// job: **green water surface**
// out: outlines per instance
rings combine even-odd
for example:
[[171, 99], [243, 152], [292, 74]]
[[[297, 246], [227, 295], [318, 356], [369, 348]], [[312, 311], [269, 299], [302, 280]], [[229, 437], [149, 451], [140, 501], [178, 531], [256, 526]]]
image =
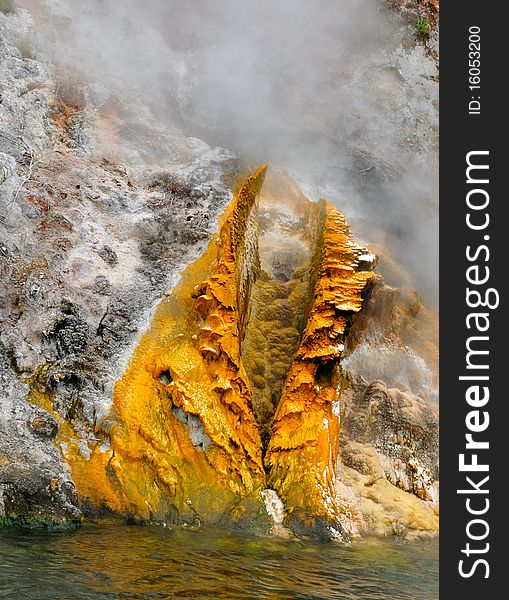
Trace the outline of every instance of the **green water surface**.
[[434, 541], [409, 542], [390, 540], [372, 540], [357, 542], [352, 545], [263, 539], [225, 531], [170, 529], [136, 526], [86, 526], [76, 531], [59, 533], [11, 531], [0, 531], [0, 598], [37, 600], [56, 599], [222, 599], [233, 600], [256, 599], [287, 600], [291, 599], [400, 600], [434, 600], [438, 598], [438, 543]]

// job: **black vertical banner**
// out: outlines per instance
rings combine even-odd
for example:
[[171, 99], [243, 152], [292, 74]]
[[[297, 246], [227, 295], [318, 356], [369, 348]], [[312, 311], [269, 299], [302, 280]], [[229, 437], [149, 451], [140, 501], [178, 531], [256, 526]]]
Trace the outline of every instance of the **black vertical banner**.
[[506, 562], [507, 510], [507, 457], [509, 442], [507, 407], [509, 401], [505, 379], [509, 373], [509, 350], [508, 329], [503, 318], [507, 307], [507, 275], [509, 236], [506, 224], [507, 186], [509, 171], [506, 87], [509, 32], [507, 3], [464, 0], [460, 2], [442, 2], [440, 20], [440, 277], [441, 485], [440, 598], [480, 599], [487, 600], [505, 597]]

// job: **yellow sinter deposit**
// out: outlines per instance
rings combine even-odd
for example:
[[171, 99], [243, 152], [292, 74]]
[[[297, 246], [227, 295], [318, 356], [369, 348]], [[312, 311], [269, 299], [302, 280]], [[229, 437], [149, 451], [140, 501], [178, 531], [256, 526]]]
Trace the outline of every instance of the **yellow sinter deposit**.
[[307, 320], [301, 343], [289, 373], [274, 417], [273, 432], [265, 459], [269, 487], [276, 489], [287, 507], [295, 529], [318, 531], [326, 524], [338, 523], [338, 508], [334, 502], [340, 414], [338, 361], [343, 351], [346, 333], [363, 304], [363, 291], [373, 275], [372, 270], [364, 270], [369, 264], [367, 252], [353, 241], [344, 217], [333, 207], [322, 200], [316, 205], [322, 220], [319, 231], [313, 268], [314, 281]]
[[222, 221], [219, 234], [211, 241], [203, 256], [184, 271], [179, 285], [159, 305], [149, 330], [143, 336], [122, 379], [116, 383], [112, 410], [98, 432], [111, 442], [95, 448], [87, 460], [71, 442], [66, 455], [80, 496], [92, 506], [140, 518], [177, 522], [220, 522], [250, 519], [262, 512], [260, 492], [267, 487], [274, 489], [282, 500], [295, 529], [314, 530], [337, 523], [337, 510], [332, 499], [338, 448], [339, 415], [338, 362], [348, 328], [361, 307], [363, 291], [372, 276], [364, 250], [352, 240], [344, 218], [327, 202], [310, 203], [287, 178], [276, 178], [260, 193], [267, 166], [263, 166], [243, 183]]

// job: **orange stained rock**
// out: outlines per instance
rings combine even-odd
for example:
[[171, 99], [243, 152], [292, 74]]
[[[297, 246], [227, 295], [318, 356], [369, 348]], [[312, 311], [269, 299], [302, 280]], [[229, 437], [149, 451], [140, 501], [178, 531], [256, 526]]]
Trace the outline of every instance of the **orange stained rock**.
[[365, 260], [366, 250], [353, 241], [344, 217], [331, 205], [322, 201], [316, 206], [322, 213], [322, 222], [315, 260], [315, 280], [306, 326], [300, 346], [285, 384], [272, 426], [273, 432], [265, 459], [269, 486], [277, 491], [286, 505], [295, 529], [319, 533], [324, 526], [337, 527], [339, 507], [334, 504], [336, 465], [339, 448], [339, 434], [340, 398], [338, 366], [348, 329], [362, 306], [363, 292], [373, 275]]
[[[88, 459], [71, 439], [65, 452], [80, 496], [92, 506], [145, 519], [178, 522], [221, 522], [251, 518], [261, 508], [260, 491], [269, 486], [281, 496], [296, 531], [314, 532], [325, 526], [337, 526], [339, 509], [333, 501], [339, 430], [339, 360], [348, 330], [362, 305], [363, 292], [372, 275], [365, 258], [366, 251], [352, 240], [345, 219], [335, 208], [323, 201], [311, 204], [288, 178], [269, 183], [267, 198], [272, 205], [291, 207], [295, 217], [289, 226], [311, 255], [301, 260], [288, 284], [288, 301], [295, 312], [281, 339], [291, 340], [293, 360], [282, 360], [285, 349], [280, 343], [271, 355], [278, 362], [271, 374], [281, 376], [281, 396], [263, 424], [256, 413], [253, 378], [263, 387], [263, 376], [255, 375], [249, 345], [261, 337], [250, 330], [263, 322], [252, 302], [262, 303], [278, 286], [261, 267], [259, 246], [258, 199], [266, 172], [264, 165], [245, 181], [221, 220], [219, 234], [213, 238], [202, 257], [185, 269], [175, 290], [159, 304], [149, 330], [143, 335], [122, 378], [116, 383], [111, 413], [97, 433], [105, 442], [94, 447]], [[261, 429], [272, 433], [264, 449], [260, 436]], [[258, 286], [264, 277], [267, 285]]]
[[259, 435], [250, 406], [249, 385], [240, 360], [238, 304], [241, 285], [246, 228], [265, 174], [265, 165], [246, 181], [232, 202], [221, 227], [219, 237], [213, 239], [202, 257], [187, 268], [174, 292], [160, 303], [150, 328], [143, 336], [122, 378], [115, 386], [111, 417], [116, 422], [110, 432], [111, 446], [106, 452], [96, 447], [88, 461], [72, 448], [67, 454], [75, 483], [81, 496], [97, 507], [105, 506], [121, 513], [129, 512], [146, 519], [194, 522], [198, 519], [216, 523], [227, 514], [242, 514], [242, 500], [264, 488], [265, 479]]

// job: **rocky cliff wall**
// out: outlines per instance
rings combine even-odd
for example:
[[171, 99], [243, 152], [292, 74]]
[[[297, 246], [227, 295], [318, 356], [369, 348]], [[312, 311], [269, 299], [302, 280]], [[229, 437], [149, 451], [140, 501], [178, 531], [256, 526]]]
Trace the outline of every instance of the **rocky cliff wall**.
[[75, 77], [53, 65], [30, 45], [35, 17], [22, 10], [0, 11], [0, 318], [0, 521], [7, 524], [64, 527], [99, 518], [193, 524], [216, 523], [265, 531], [346, 538], [363, 533], [427, 535], [438, 528], [436, 316], [423, 305], [383, 249], [376, 250], [385, 277], [399, 282], [390, 286], [372, 272], [376, 257], [352, 240], [345, 218], [327, 202], [310, 203], [290, 178], [280, 175], [261, 188], [264, 168], [247, 181], [231, 204], [228, 185], [240, 170], [239, 160], [227, 150], [212, 147], [163, 122], [135, 95], [126, 97], [125, 89]]

